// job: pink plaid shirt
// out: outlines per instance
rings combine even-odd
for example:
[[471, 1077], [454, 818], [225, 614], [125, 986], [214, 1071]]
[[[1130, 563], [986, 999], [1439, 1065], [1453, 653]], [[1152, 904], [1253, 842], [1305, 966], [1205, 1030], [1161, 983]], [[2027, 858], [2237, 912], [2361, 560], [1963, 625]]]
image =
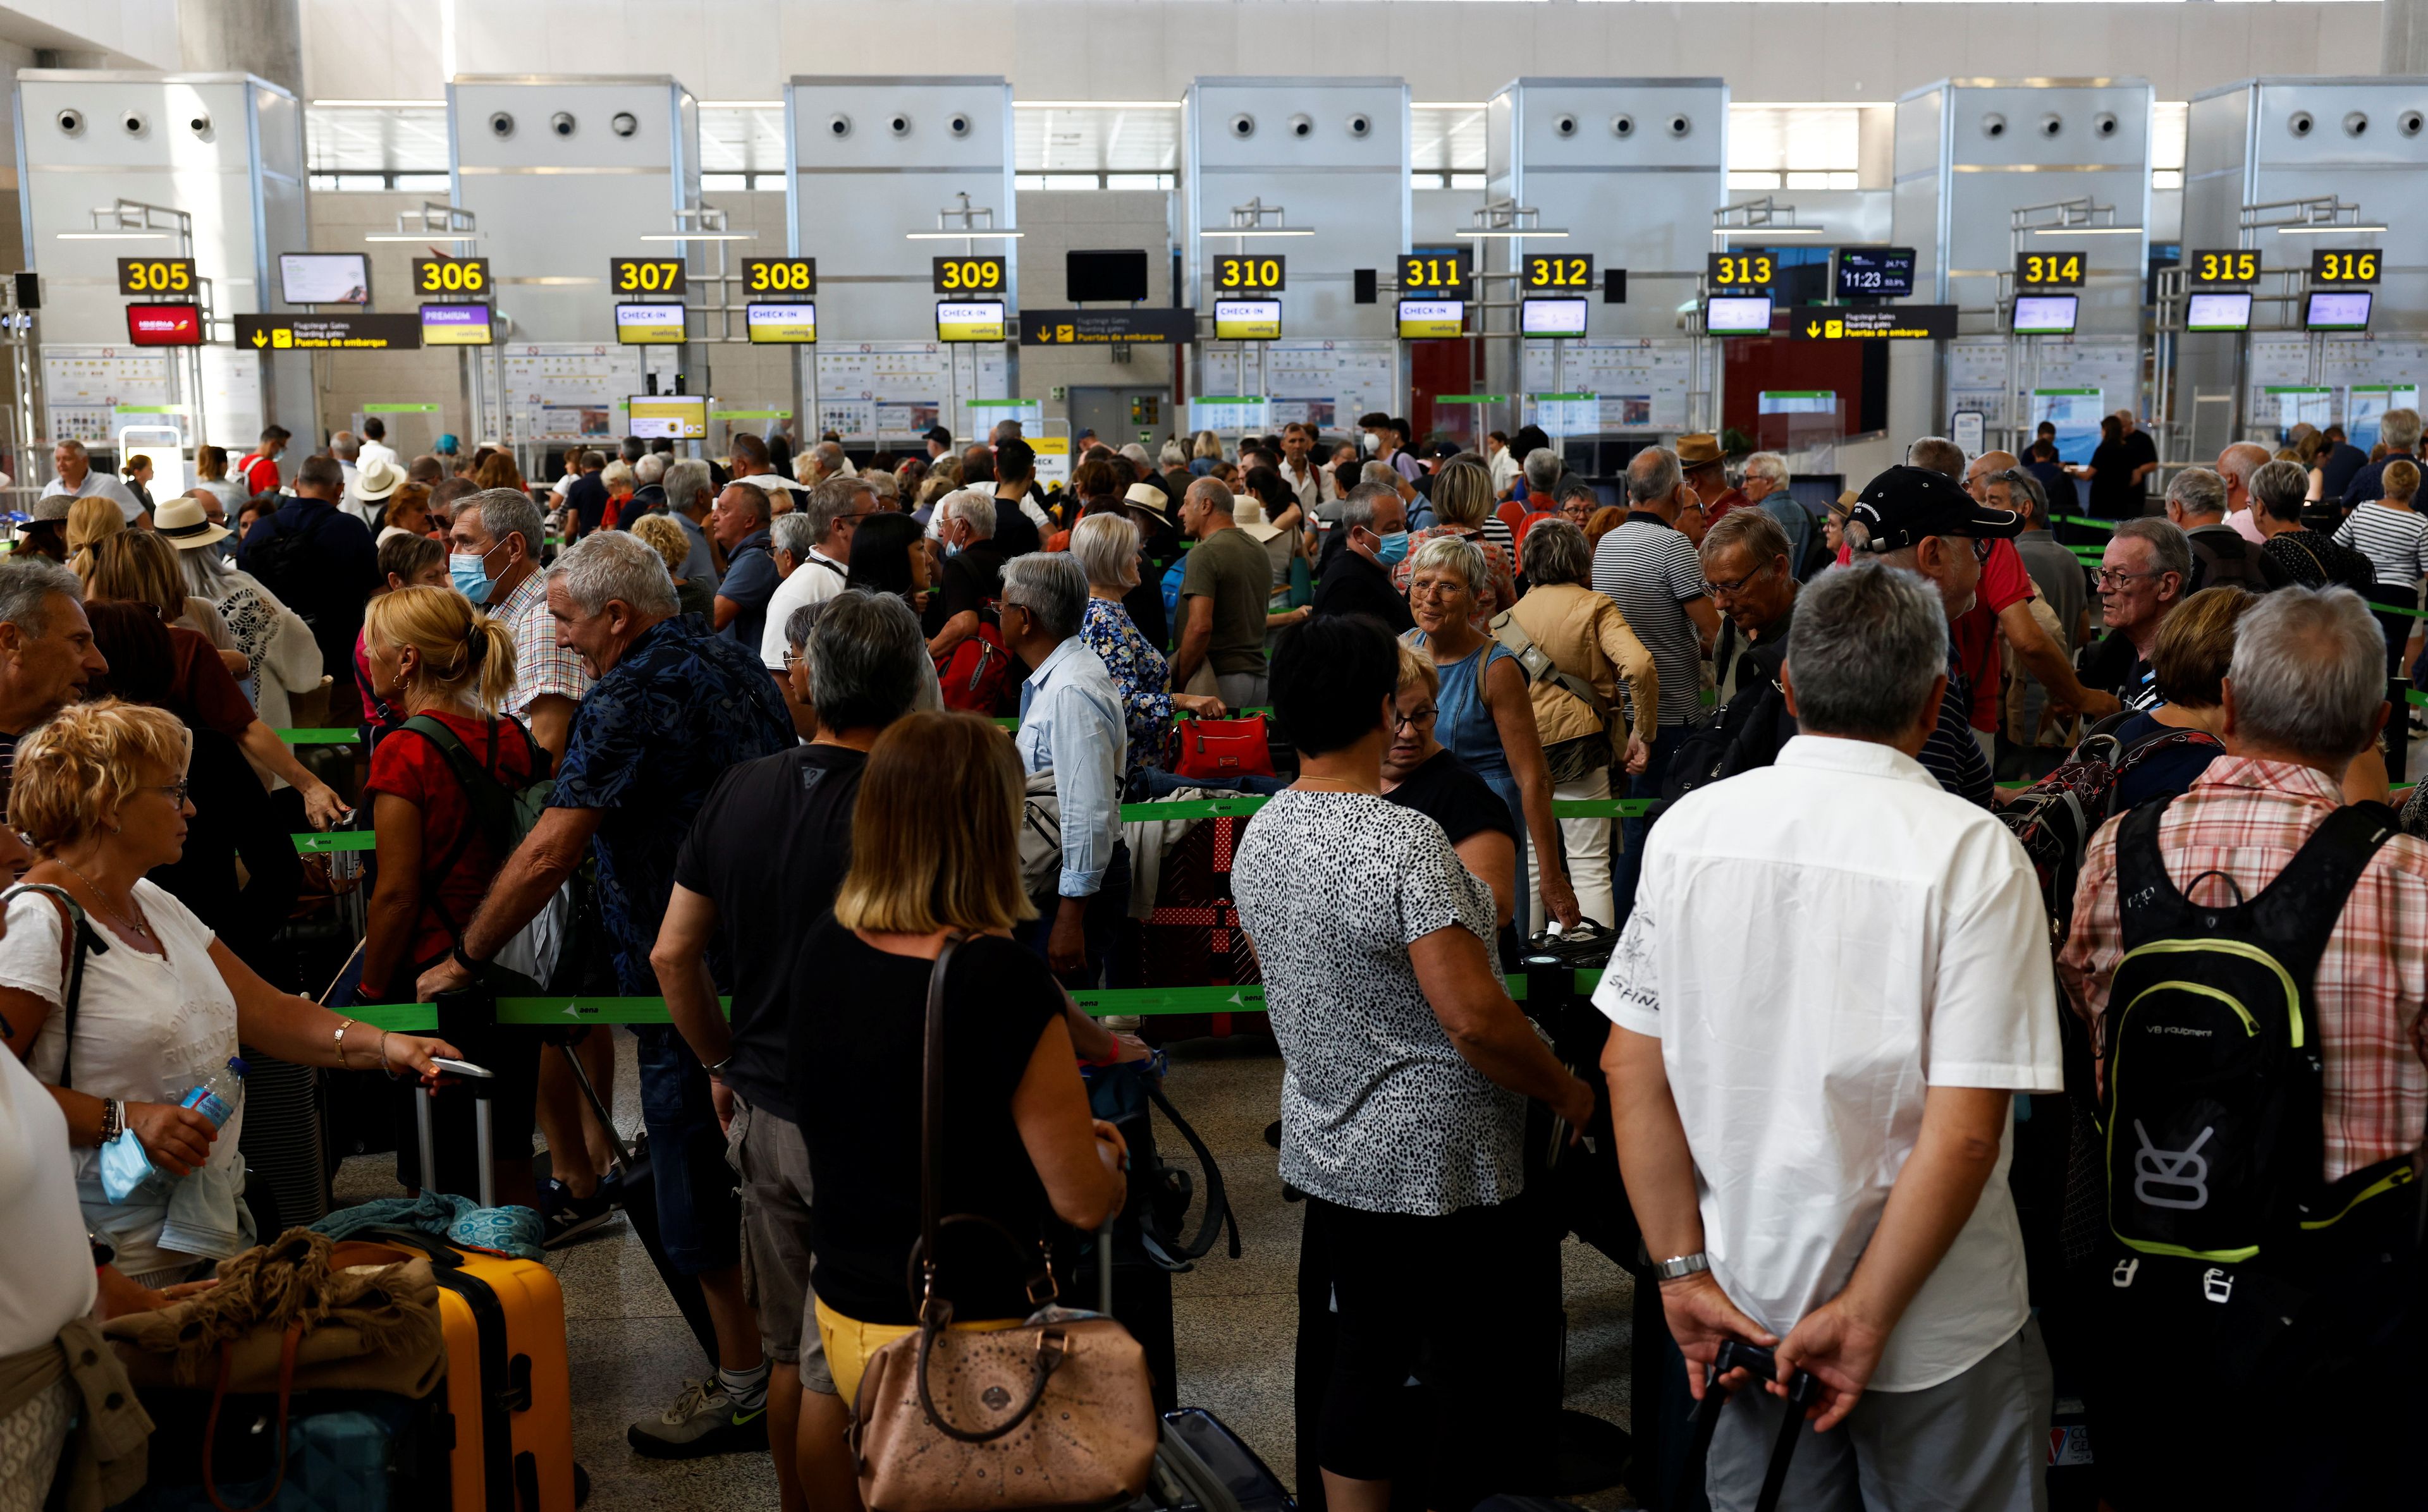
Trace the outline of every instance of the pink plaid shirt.
[[[2381, 848], [2348, 900], [2316, 975], [2317, 1027], [2323, 1053], [2324, 1179], [2332, 1182], [2356, 1168], [2419, 1147], [2428, 1115], [2428, 1025], [2423, 1025], [2423, 1001], [2428, 1000], [2428, 843], [2399, 834]], [[2158, 842], [2169, 875], [2195, 903], [2232, 903], [2234, 894], [2208, 871], [2229, 876], [2247, 899], [2268, 885], [2343, 798], [2338, 784], [2313, 767], [2230, 756], [2213, 762], [2165, 812]], [[2110, 821], [2093, 837], [2078, 881], [2073, 933], [2058, 957], [2059, 979], [2097, 1042], [2112, 980], [2124, 950], [2115, 870], [2118, 822]]]
[[576, 652], [557, 646], [554, 623], [546, 606], [545, 573], [534, 571], [503, 601], [490, 606], [490, 613], [505, 625], [513, 640], [516, 656], [516, 679], [502, 710], [519, 718], [538, 697], [552, 693], [580, 703], [592, 680], [582, 672]]

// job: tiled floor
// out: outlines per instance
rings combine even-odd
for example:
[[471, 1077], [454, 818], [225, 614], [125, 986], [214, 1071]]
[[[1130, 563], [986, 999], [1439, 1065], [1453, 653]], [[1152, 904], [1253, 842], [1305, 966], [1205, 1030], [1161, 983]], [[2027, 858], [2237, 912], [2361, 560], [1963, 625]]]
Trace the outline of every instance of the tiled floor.
[[[1274, 1156], [1261, 1131], [1277, 1114], [1281, 1063], [1269, 1048], [1207, 1040], [1174, 1048], [1167, 1092], [1216, 1155], [1239, 1220], [1243, 1256], [1232, 1261], [1220, 1247], [1193, 1271], [1173, 1278], [1181, 1401], [1213, 1409], [1288, 1481], [1294, 1470], [1291, 1378], [1300, 1208], [1283, 1201]], [[554, 1257], [566, 1299], [576, 1455], [592, 1478], [592, 1512], [673, 1512], [771, 1508], [777, 1504], [772, 1472], [764, 1455], [730, 1455], [693, 1462], [651, 1461], [632, 1455], [623, 1439], [626, 1423], [670, 1402], [683, 1376], [701, 1374], [706, 1364], [635, 1237], [618, 1221]], [[1568, 1324], [1567, 1405], [1627, 1423], [1631, 1282], [1600, 1255], [1571, 1241], [1564, 1258]], [[394, 1195], [392, 1160], [377, 1155], [348, 1162], [337, 1181], [340, 1203]], [[632, 1040], [620, 1040], [617, 1120], [628, 1129], [638, 1122]], [[1622, 1489], [1579, 1499], [1594, 1509], [1633, 1506]], [[1166, 1130], [1160, 1144], [1166, 1161], [1191, 1164], [1186, 1145]]]

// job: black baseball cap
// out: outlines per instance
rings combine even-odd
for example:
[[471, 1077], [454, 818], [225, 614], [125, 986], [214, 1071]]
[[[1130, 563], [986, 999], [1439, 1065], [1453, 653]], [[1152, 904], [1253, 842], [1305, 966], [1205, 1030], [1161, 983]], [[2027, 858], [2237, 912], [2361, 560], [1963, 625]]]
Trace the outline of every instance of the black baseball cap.
[[1928, 535], [1958, 535], [1977, 539], [2011, 538], [2021, 531], [2024, 520], [2019, 513], [1980, 506], [1957, 483], [1937, 471], [1911, 465], [1894, 465], [1875, 477], [1860, 493], [1850, 513], [1850, 522], [1863, 526], [1868, 536], [1862, 550], [1880, 554], [1912, 545]]
[[953, 444], [950, 431], [939, 425], [931, 427], [924, 433], [923, 440], [948, 447]]
[[1452, 442], [1445, 440], [1433, 443], [1423, 448], [1421, 456], [1439, 461], [1444, 461], [1460, 456], [1462, 448]]

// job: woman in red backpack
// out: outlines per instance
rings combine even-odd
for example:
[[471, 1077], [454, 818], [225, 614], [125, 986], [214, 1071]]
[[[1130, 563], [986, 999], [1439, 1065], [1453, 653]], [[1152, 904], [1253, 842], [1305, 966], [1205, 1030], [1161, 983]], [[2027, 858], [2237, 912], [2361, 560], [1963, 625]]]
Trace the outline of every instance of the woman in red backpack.
[[[471, 781], [484, 778], [514, 793], [548, 774], [550, 759], [520, 723], [497, 711], [514, 683], [514, 648], [509, 631], [451, 588], [407, 585], [372, 600], [366, 611], [362, 654], [371, 686], [405, 722], [374, 750], [365, 791], [371, 804], [380, 867], [369, 902], [357, 1001], [378, 1003], [409, 997], [418, 974], [449, 954], [513, 847], [513, 836], [490, 833], [477, 819]], [[495, 1072], [493, 1109], [495, 1148], [507, 1151], [530, 1149], [540, 1041], [536, 1032], [493, 1029], [461, 1037], [467, 1057]], [[496, 1188], [501, 1201], [536, 1205], [528, 1154], [495, 1161]], [[410, 1135], [400, 1142], [400, 1179], [414, 1185], [414, 1141]]]

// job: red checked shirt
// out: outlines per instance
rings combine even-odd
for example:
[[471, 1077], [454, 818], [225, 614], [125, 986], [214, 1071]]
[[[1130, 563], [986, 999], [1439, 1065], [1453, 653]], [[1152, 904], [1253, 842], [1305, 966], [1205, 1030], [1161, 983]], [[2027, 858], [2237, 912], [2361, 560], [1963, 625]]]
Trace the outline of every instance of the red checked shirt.
[[[2428, 998], [2428, 842], [2400, 834], [2382, 846], [2350, 896], [2316, 975], [2317, 1025], [2323, 1052], [2324, 1179], [2331, 1182], [2362, 1166], [2418, 1147], [2428, 1117], [2428, 1033], [2423, 1033], [2423, 1000]], [[2272, 880], [2343, 799], [2338, 785], [2314, 767], [2229, 756], [2213, 761], [2164, 815], [2158, 843], [2169, 876], [2197, 903], [2231, 903], [2234, 895], [2209, 873], [2223, 872], [2249, 898]], [[2124, 952], [2115, 867], [2118, 823], [2111, 821], [2092, 840], [2078, 883], [2073, 933], [2058, 958], [2058, 974], [2074, 1006], [2098, 1038], [2115, 968]]]

